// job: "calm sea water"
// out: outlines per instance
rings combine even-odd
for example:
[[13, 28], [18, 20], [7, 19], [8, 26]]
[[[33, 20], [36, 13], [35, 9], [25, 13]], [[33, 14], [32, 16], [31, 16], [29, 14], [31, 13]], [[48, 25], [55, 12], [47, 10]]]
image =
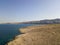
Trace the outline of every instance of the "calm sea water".
[[15, 36], [20, 34], [19, 29], [20, 28], [28, 26], [32, 26], [32, 24], [0, 24], [0, 45], [5, 45], [8, 41], [12, 40]]

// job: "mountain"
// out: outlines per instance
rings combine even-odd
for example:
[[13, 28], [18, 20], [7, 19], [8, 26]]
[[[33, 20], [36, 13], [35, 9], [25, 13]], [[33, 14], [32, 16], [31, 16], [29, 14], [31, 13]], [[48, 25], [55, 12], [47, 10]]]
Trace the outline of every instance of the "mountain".
[[34, 21], [22, 22], [14, 22], [12, 23], [13, 22], [9, 23], [4, 23], [7, 24], [56, 24], [60, 23], [60, 19], [46, 19], [44, 20]]
[[60, 19], [44, 19], [46, 20], [35, 21], [23, 22], [17, 24], [55, 24], [60, 23]]

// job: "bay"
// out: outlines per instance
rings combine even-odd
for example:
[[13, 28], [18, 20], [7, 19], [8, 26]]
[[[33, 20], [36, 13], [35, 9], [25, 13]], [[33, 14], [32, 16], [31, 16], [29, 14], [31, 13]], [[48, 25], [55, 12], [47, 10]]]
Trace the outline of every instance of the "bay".
[[0, 24], [0, 45], [5, 45], [6, 43], [10, 41], [16, 36], [20, 34], [22, 33], [19, 31], [20, 28], [30, 26], [35, 25], [33, 24]]

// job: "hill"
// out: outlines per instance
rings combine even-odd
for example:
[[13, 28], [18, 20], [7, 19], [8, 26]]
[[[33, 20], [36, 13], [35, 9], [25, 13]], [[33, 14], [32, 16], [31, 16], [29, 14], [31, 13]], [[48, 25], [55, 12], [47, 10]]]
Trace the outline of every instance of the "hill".
[[8, 45], [60, 45], [60, 24], [47, 24], [49, 25], [36, 26], [31, 26], [24, 28], [20, 29], [20, 30], [23, 34], [17, 36], [14, 40], [9, 42]]
[[22, 22], [16, 22], [4, 23], [7, 24], [56, 24], [60, 23], [60, 19], [46, 19], [44, 20], [34, 21]]

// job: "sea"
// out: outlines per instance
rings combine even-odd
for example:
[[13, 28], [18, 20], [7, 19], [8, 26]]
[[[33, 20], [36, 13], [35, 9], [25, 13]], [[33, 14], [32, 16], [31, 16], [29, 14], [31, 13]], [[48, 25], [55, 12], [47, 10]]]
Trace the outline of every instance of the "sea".
[[0, 45], [4, 45], [8, 43], [10, 41], [14, 39], [15, 37], [16, 36], [22, 33], [18, 30], [21, 28], [34, 25], [36, 24], [0, 24]]

